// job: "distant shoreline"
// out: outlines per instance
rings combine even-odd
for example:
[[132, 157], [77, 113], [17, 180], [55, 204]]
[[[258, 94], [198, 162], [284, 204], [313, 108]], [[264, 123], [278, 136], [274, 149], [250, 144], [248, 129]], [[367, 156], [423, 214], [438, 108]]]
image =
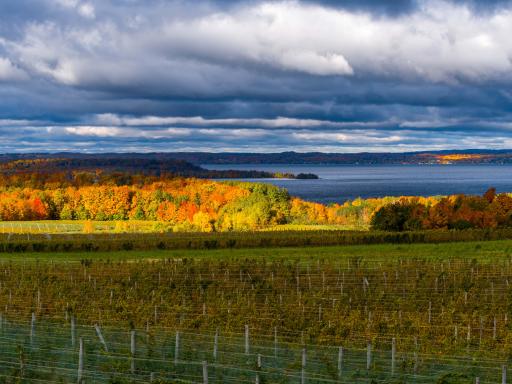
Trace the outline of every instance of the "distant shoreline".
[[286, 164], [295, 165], [442, 165], [450, 164], [493, 165], [512, 164], [512, 149], [500, 150], [468, 149], [462, 150], [426, 151], [418, 152], [386, 152], [338, 153], [308, 152], [252, 153], [234, 152], [162, 152], [140, 153], [80, 153], [72, 152], [50, 153], [24, 153], [0, 154], [0, 162], [34, 159], [49, 158], [53, 159], [64, 158], [78, 160], [105, 159], [103, 158], [122, 160], [150, 160], [159, 162], [178, 161], [184, 161], [194, 165], [207, 164], [227, 165], [232, 164], [249, 165], [267, 164], [282, 165]]

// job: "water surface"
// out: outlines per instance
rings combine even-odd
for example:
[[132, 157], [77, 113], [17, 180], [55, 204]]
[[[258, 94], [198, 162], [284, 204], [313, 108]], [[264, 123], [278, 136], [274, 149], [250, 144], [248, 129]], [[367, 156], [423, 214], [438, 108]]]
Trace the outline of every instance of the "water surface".
[[468, 194], [482, 194], [491, 186], [496, 187], [499, 192], [512, 192], [512, 165], [378, 165], [372, 166], [344, 165], [239, 164], [233, 165], [206, 164], [202, 166], [208, 169], [226, 170], [231, 169], [297, 173], [315, 173], [321, 178], [317, 180], [250, 179], [242, 179], [249, 181], [265, 181], [281, 187], [287, 188], [291, 195], [297, 196], [309, 200], [325, 203], [342, 202], [359, 197], [363, 198], [389, 196], [421, 195], [425, 196], [463, 193]]

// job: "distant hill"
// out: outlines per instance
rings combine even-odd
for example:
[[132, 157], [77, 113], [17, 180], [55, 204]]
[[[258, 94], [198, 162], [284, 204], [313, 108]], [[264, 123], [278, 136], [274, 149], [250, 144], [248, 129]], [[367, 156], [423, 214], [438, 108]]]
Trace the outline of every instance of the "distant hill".
[[512, 163], [512, 150], [483, 150], [474, 149], [470, 150], [416, 152], [392, 153], [333, 153], [311, 152], [305, 153], [293, 152], [271, 153], [219, 153], [187, 152], [171, 153], [175, 159], [185, 160], [194, 164], [342, 164], [349, 165], [360, 164], [364, 165], [381, 164], [448, 164], [455, 163], [478, 164], [503, 164]]
[[33, 174], [33, 173], [50, 175], [50, 174], [78, 172], [93, 172], [100, 171], [105, 174], [138, 174], [150, 176], [172, 176], [225, 179], [251, 178], [295, 178], [299, 179], [312, 178], [317, 178], [316, 174], [302, 174], [296, 175], [288, 173], [281, 173], [247, 170], [208, 170], [184, 160], [171, 158], [166, 154], [96, 154], [92, 155], [80, 154], [43, 154], [6, 155], [0, 156], [0, 175]]
[[[140, 169], [150, 172], [164, 172], [183, 173], [187, 176], [204, 175], [210, 171], [200, 167], [201, 164], [342, 164], [350, 165], [355, 164], [369, 165], [376, 164], [449, 164], [454, 163], [477, 164], [512, 164], [512, 150], [495, 150], [469, 149], [467, 150], [452, 150], [394, 153], [371, 153], [367, 152], [359, 153], [286, 152], [276, 153], [222, 153], [200, 152], [146, 153], [109, 153], [93, 154], [71, 153], [58, 153], [0, 154], [0, 165], [13, 161], [40, 159], [54, 159], [65, 160], [74, 167], [99, 167], [114, 168], [131, 171]], [[272, 177], [269, 175], [263, 175], [251, 174], [243, 177]]]

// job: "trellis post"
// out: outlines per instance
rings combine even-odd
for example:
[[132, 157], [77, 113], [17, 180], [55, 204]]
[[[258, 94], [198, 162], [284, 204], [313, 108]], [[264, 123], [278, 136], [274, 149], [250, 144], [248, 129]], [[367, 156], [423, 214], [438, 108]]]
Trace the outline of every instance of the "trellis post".
[[79, 359], [78, 364], [77, 383], [81, 384], [83, 380], [84, 356], [84, 349], [83, 340], [84, 339], [80, 338], [79, 343]]
[[131, 332], [131, 341], [130, 345], [131, 359], [131, 373], [134, 374], [135, 372], [135, 365], [136, 345], [136, 332], [137, 331], [133, 330]]
[[249, 326], [247, 325], [245, 325], [245, 354], [248, 355], [250, 351], [249, 336]]
[[180, 332], [178, 331], [176, 331], [175, 342], [175, 350], [174, 359], [174, 363], [177, 364], [179, 359], [179, 355], [180, 339]]
[[395, 374], [396, 348], [396, 339], [394, 338], [392, 338], [392, 342], [391, 357], [391, 372], [393, 376]]
[[302, 355], [301, 368], [302, 366], [301, 373], [301, 384], [305, 384], [306, 382], [306, 363], [307, 361], [306, 348], [303, 348], [302, 351]]
[[75, 347], [75, 337], [76, 333], [75, 328], [75, 320], [74, 315], [71, 315], [71, 341], [72, 347]]
[[368, 372], [369, 371], [371, 367], [372, 353], [372, 347], [371, 342], [368, 342], [367, 345], [367, 362], [366, 367]]
[[203, 384], [208, 384], [208, 368], [207, 361], [203, 361], [202, 364], [202, 370], [203, 380]]
[[339, 347], [338, 352], [338, 365], [337, 363], [338, 378], [341, 378], [342, 374], [343, 355], [343, 347]]

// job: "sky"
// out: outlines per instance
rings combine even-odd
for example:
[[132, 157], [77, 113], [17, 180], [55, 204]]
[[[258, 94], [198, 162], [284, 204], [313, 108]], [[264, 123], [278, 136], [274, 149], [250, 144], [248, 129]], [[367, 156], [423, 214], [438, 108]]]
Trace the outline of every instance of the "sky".
[[512, 1], [486, 0], [447, 1], [385, 0], [238, 1], [234, 0], [18, 0], [0, 1], [0, 152], [126, 152], [183, 151], [278, 152], [282, 151], [365, 152], [395, 152], [471, 148], [494, 149], [512, 148]]

